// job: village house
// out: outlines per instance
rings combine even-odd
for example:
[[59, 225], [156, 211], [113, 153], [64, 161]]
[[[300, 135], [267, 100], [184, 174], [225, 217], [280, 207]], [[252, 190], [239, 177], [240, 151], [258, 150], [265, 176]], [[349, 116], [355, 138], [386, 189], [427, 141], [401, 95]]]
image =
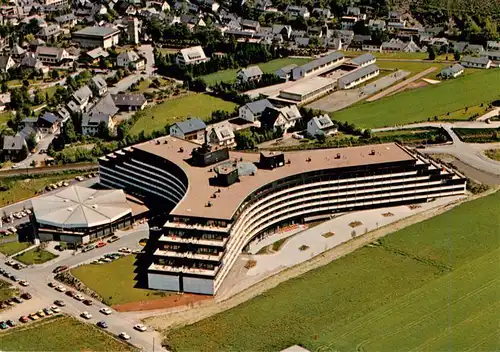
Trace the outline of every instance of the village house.
[[237, 80], [242, 83], [253, 82], [259, 82], [262, 77], [263, 73], [259, 67], [260, 66], [251, 66], [246, 68], [240, 69], [237, 73]]
[[203, 140], [206, 128], [206, 124], [201, 120], [197, 118], [190, 118], [184, 121], [175, 123], [171, 126], [169, 131], [171, 136], [188, 140], [199, 141]]
[[312, 136], [324, 135], [327, 136], [332, 134], [337, 133], [337, 126], [335, 126], [330, 117], [326, 114], [322, 115], [316, 116], [311, 119], [307, 125], [307, 133]]
[[257, 101], [251, 102], [244, 105], [239, 108], [239, 118], [247, 121], [253, 123], [261, 118], [263, 111], [268, 107], [274, 107], [270, 101], [266, 99], [262, 99]]

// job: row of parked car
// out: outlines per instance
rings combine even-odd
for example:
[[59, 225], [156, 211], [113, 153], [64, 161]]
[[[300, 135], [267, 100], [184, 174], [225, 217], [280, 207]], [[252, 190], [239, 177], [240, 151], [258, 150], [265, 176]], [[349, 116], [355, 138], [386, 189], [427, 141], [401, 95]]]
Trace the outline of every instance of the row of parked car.
[[[0, 274], [4, 276], [6, 278], [18, 283], [22, 286], [27, 287], [25, 286], [29, 286], [29, 284], [26, 280], [22, 280], [18, 277], [16, 275], [12, 274], [8, 271], [2, 268], [0, 268]], [[20, 264], [21, 266], [23, 265], [21, 264]]]
[[1, 301], [0, 302], [0, 309], [2, 309], [19, 304], [23, 303], [25, 301], [23, 300], [28, 300], [32, 298], [32, 294], [25, 292], [27, 293], [22, 293], [21, 295], [12, 297], [8, 299]]

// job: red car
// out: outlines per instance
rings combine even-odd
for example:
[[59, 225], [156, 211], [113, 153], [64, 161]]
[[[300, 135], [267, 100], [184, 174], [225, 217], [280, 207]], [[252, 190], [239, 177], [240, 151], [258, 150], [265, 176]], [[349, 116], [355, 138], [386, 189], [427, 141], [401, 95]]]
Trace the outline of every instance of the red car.
[[59, 273], [68, 269], [68, 267], [66, 266], [60, 266], [56, 267], [53, 271], [54, 274], [55, 272], [55, 274]]
[[20, 322], [25, 323], [29, 322], [29, 318], [26, 316], [21, 316], [19, 320]]
[[98, 244], [97, 242], [96, 248], [100, 248], [106, 246], [106, 242], [99, 242]]

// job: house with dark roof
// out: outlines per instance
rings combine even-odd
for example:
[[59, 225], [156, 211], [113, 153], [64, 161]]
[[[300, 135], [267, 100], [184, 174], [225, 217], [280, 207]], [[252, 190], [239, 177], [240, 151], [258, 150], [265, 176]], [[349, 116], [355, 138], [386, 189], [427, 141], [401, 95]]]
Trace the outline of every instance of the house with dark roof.
[[147, 100], [142, 93], [121, 93], [112, 95], [112, 98], [117, 108], [118, 108], [122, 111], [132, 111], [143, 110], [147, 104]]
[[76, 112], [83, 112], [89, 103], [92, 96], [92, 92], [90, 88], [89, 87], [85, 85], [76, 91], [72, 94], [72, 99], [68, 103], [68, 107], [71, 111]]
[[325, 136], [337, 133], [337, 126], [335, 126], [330, 117], [326, 114], [322, 115], [316, 116], [309, 121], [307, 125], [307, 133], [312, 136], [325, 135]]
[[4, 56], [0, 56], [0, 72], [7, 72], [9, 69], [14, 67], [16, 63], [10, 55], [6, 55]]
[[268, 107], [274, 107], [270, 101], [266, 99], [262, 99], [257, 101], [246, 103], [248, 104], [242, 105], [239, 109], [239, 118], [248, 121], [252, 123], [260, 119], [264, 110]]
[[18, 44], [14, 44], [10, 51], [10, 54], [13, 58], [18, 59], [22, 58], [26, 51], [20, 46]]
[[114, 128], [114, 122], [113, 118], [119, 110], [116, 106], [110, 94], [107, 94], [99, 100], [87, 113], [83, 114], [82, 121], [82, 135], [96, 135], [99, 130], [99, 126], [102, 122], [111, 132]]
[[14, 136], [3, 136], [2, 156], [4, 160], [20, 161], [26, 158], [28, 150], [27, 149], [27, 145], [26, 141], [21, 134], [18, 133]]
[[40, 131], [43, 134], [55, 134], [55, 133], [59, 132], [59, 130], [60, 120], [58, 116], [53, 113], [49, 112], [47, 112], [37, 118], [36, 126]]
[[463, 74], [464, 70], [463, 66], [459, 64], [455, 64], [451, 66], [446, 68], [445, 68], [440, 71], [439, 75], [442, 79], [446, 79], [455, 78], [462, 74]]
[[74, 13], [71, 13], [67, 14], [55, 17], [54, 19], [61, 28], [72, 28], [76, 25], [77, 21], [76, 17]]
[[487, 57], [483, 56], [483, 57], [466, 56], [462, 58], [460, 63], [463, 67], [472, 68], [488, 69], [491, 65], [491, 60]]
[[293, 18], [302, 17], [306, 19], [310, 17], [310, 13], [308, 9], [304, 6], [288, 5], [285, 10], [284, 12], [289, 15]]
[[47, 42], [48, 41], [54, 40], [63, 32], [58, 24], [52, 24], [48, 26], [41, 28], [39, 32], [35, 35], [38, 37], [42, 39]]
[[242, 29], [244, 30], [248, 30], [259, 31], [260, 27], [260, 25], [258, 21], [251, 20], [247, 19], [243, 19], [240, 23]]
[[175, 123], [171, 126], [169, 131], [171, 136], [188, 140], [199, 141], [203, 140], [207, 125], [201, 120], [197, 118], [188, 118], [187, 120], [180, 122]]
[[237, 80], [242, 83], [251, 82], [259, 82], [262, 77], [263, 73], [259, 67], [259, 66], [254, 65], [256, 66], [250, 66], [246, 68], [240, 69], [237, 73]]
[[268, 130], [275, 130], [280, 128], [285, 132], [290, 128], [294, 126], [302, 117], [296, 105], [291, 105], [280, 108], [274, 107], [267, 107], [263, 112], [260, 120], [261, 122], [261, 127]]
[[70, 59], [69, 53], [63, 48], [52, 47], [44, 46], [38, 46], [36, 50], [36, 55], [37, 59], [43, 63], [52, 64], [60, 64], [62, 61]]

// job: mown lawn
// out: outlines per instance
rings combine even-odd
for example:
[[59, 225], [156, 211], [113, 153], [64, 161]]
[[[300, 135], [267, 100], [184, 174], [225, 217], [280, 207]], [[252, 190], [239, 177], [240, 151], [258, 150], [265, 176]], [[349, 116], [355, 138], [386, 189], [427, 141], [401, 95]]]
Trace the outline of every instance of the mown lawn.
[[29, 242], [20, 242], [14, 241], [16, 242], [12, 242], [4, 243], [0, 244], [0, 252], [6, 255], [6, 256], [10, 256], [23, 250], [31, 246], [33, 244]]
[[48, 251], [44, 250], [39, 247], [36, 247], [19, 255], [15, 257], [16, 260], [27, 265], [37, 264], [41, 264], [58, 257], [58, 256]]
[[365, 103], [330, 114], [334, 120], [351, 122], [360, 127], [371, 128], [406, 124], [414, 122], [427, 121], [435, 116], [443, 115], [463, 108], [489, 102], [498, 98], [498, 82], [500, 82], [500, 70], [485, 70], [451, 80], [442, 83], [400, 93], [369, 103]]
[[261, 351], [280, 350], [298, 343], [312, 351], [408, 351], [412, 350], [435, 351], [454, 350], [459, 351], [472, 350], [491, 351], [499, 349], [498, 326], [500, 311], [500, 286], [498, 278], [498, 268], [500, 264], [500, 218], [497, 211], [500, 200], [500, 192], [462, 205], [441, 215], [391, 234], [370, 246], [366, 246], [336, 261], [285, 283], [235, 308], [186, 327], [168, 332], [164, 342], [175, 351], [211, 351], [220, 350], [243, 351]]
[[486, 151], [485, 150], [485, 155], [489, 158], [495, 160], [500, 161], [500, 149], [491, 149]]
[[80, 266], [71, 270], [72, 274], [83, 282], [87, 286], [99, 294], [107, 305], [114, 305], [158, 299], [165, 297], [169, 293], [139, 288], [135, 287], [137, 283], [134, 279], [136, 275], [134, 272], [135, 268], [134, 263], [135, 259], [135, 255], [130, 255], [109, 263], [103, 264], [90, 264]]
[[1, 279], [0, 280], [0, 301], [2, 301], [10, 298], [15, 294], [16, 290], [17, 289], [12, 288], [12, 285], [8, 282]]
[[78, 174], [60, 174], [58, 175], [54, 175], [36, 178], [28, 178], [24, 179], [12, 178], [3, 178], [1, 183], [9, 189], [0, 192], [0, 207], [33, 197], [34, 196], [44, 190], [47, 185], [61, 181], [70, 180]]
[[[263, 63], [255, 64], [259, 66], [263, 73], [273, 73], [277, 70], [283, 67], [288, 65], [293, 64], [301, 65], [312, 60], [313, 59], [301, 58], [280, 58]], [[223, 70], [207, 75], [201, 76], [209, 86], [214, 84], [218, 82], [231, 82], [236, 79], [236, 75], [240, 68], [236, 69], [229, 69]]]
[[81, 322], [74, 318], [63, 316], [58, 316], [51, 318], [46, 318], [38, 322], [0, 333], [0, 349], [4, 351], [136, 351], [131, 346], [120, 341], [94, 326]]
[[165, 102], [144, 110], [144, 115], [139, 118], [136, 123], [131, 127], [131, 134], [137, 134], [143, 131], [147, 134], [157, 130], [163, 131], [166, 125], [185, 120], [188, 117], [197, 117], [204, 120], [210, 117], [212, 112], [216, 110], [225, 110], [232, 113], [237, 105], [233, 103], [205, 94], [192, 94]]

